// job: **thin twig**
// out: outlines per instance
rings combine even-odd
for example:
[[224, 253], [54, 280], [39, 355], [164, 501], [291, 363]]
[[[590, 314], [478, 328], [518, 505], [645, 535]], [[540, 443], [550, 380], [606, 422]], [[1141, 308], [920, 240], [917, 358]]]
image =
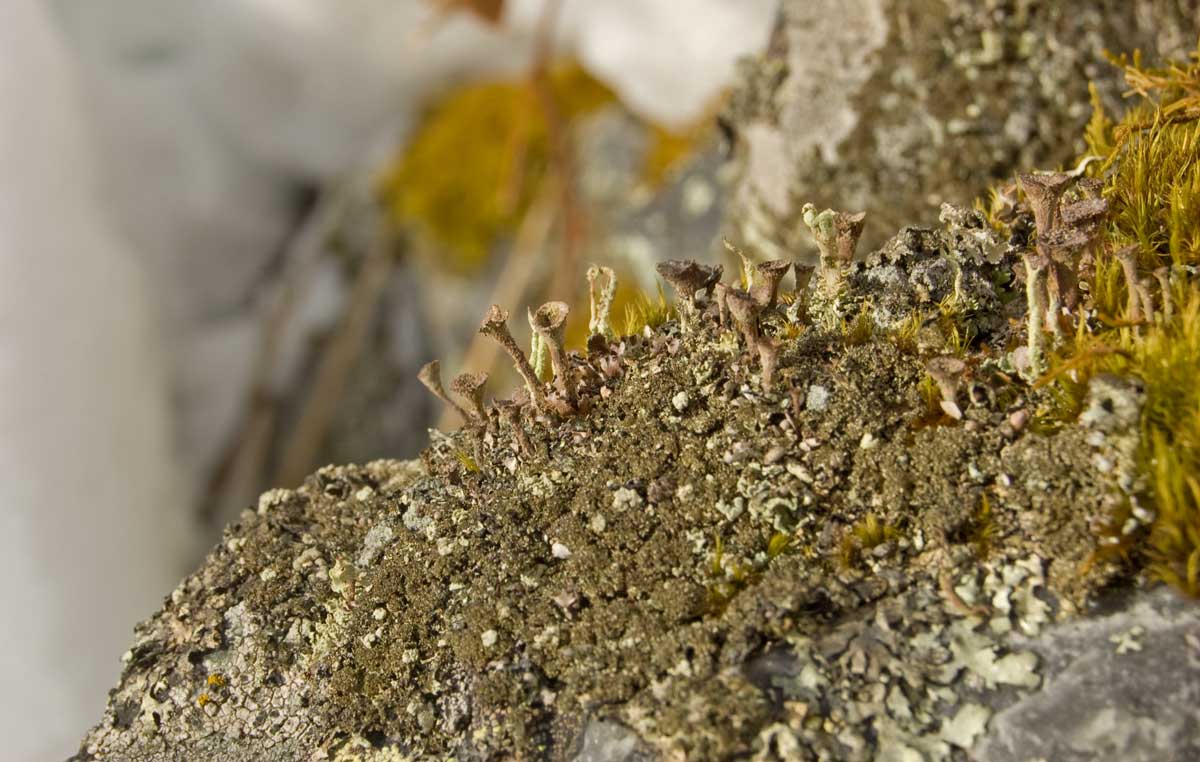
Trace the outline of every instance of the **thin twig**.
[[549, 74], [549, 66], [553, 58], [555, 33], [562, 5], [561, 0], [547, 0], [540, 19], [535, 39], [534, 55], [530, 75], [530, 83], [545, 118], [551, 151], [551, 165], [553, 173], [558, 176], [561, 195], [562, 215], [562, 255], [555, 264], [548, 293], [552, 296], [568, 294], [578, 279], [583, 245], [587, 232], [587, 221], [578, 190], [575, 147], [569, 124], [557, 103]]

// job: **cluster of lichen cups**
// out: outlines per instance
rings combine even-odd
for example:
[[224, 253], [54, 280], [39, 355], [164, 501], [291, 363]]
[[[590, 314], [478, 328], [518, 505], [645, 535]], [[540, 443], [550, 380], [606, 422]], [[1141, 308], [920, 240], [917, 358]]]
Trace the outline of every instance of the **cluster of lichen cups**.
[[[440, 364], [436, 359], [422, 368], [417, 378], [440, 400], [454, 409], [469, 427], [491, 429], [498, 418], [511, 426], [522, 452], [528, 449], [521, 423], [531, 411], [535, 418], [550, 420], [586, 413], [597, 396], [604, 397], [605, 384], [622, 375], [621, 364], [611, 356], [613, 335], [609, 315], [616, 287], [616, 278], [609, 268], [591, 268], [588, 273], [591, 311], [587, 348], [590, 359], [568, 351], [564, 345], [566, 321], [570, 311], [566, 302], [553, 301], [527, 313], [533, 336], [532, 360], [519, 346], [508, 327], [508, 311], [492, 304], [478, 330], [498, 343], [510, 357], [525, 386], [510, 399], [497, 401], [488, 409], [482, 398], [487, 374], [462, 373], [451, 381], [451, 390], [468, 404], [462, 404], [448, 393], [442, 383]], [[762, 390], [772, 392], [781, 344], [764, 332], [760, 321], [768, 313], [779, 309], [779, 288], [786, 275], [794, 269], [799, 292], [807, 289], [814, 268], [786, 260], [773, 260], [752, 265], [746, 260], [745, 288], [721, 282], [722, 265], [708, 266], [689, 260], [668, 260], [657, 265], [657, 273], [675, 290], [681, 334], [688, 335], [706, 325], [719, 330], [733, 330], [743, 339], [747, 351], [758, 358]], [[835, 215], [831, 224], [830, 254], [822, 257], [817, 288], [831, 292], [841, 288], [845, 270], [852, 261], [863, 219], [861, 215]], [[538, 370], [542, 353], [548, 355], [552, 372], [549, 383], [542, 381]], [[824, 253], [827, 242], [818, 236], [818, 243]], [[602, 287], [597, 287], [602, 275], [606, 279]]]
[[[611, 269], [592, 267], [588, 272], [591, 311], [586, 358], [565, 349], [564, 338], [569, 306], [555, 300], [527, 313], [533, 337], [532, 361], [509, 332], [507, 310], [493, 304], [478, 330], [498, 343], [510, 357], [524, 384], [524, 390], [487, 408], [482, 397], [487, 374], [462, 373], [451, 382], [451, 390], [468, 404], [457, 403], [443, 388], [437, 360], [425, 366], [418, 377], [433, 394], [456, 411], [469, 426], [491, 428], [498, 417], [517, 430], [529, 412], [547, 421], [585, 413], [622, 372], [621, 360], [611, 357], [614, 334], [609, 317], [617, 282]], [[743, 260], [741, 284], [722, 283], [723, 268], [684, 259], [659, 262], [656, 272], [675, 292], [680, 331], [684, 336], [706, 328], [734, 331], [759, 364], [761, 389], [773, 391], [781, 344], [762, 329], [763, 316], [779, 309], [779, 287], [788, 272], [795, 272], [795, 303], [821, 303], [823, 311], [836, 315], [866, 216], [804, 206], [803, 217], [820, 252], [817, 268], [783, 259], [754, 264], [738, 247], [725, 245]], [[1031, 382], [1046, 373], [1046, 333], [1056, 342], [1075, 330], [1075, 316], [1086, 308], [1079, 281], [1096, 267], [1108, 207], [1095, 180], [1059, 172], [1020, 174], [1016, 181], [1026, 200], [1009, 208], [1010, 219], [1031, 212], [1037, 239], [1020, 250], [1025, 272], [1027, 346], [1014, 354], [1014, 363]], [[956, 398], [969, 369], [965, 360], [947, 353], [928, 360], [923, 366], [941, 393], [940, 409], [953, 420], [963, 417]], [[1128, 288], [1128, 319], [1134, 324], [1155, 316], [1156, 308], [1149, 284], [1138, 272], [1136, 246], [1110, 252], [1121, 263]], [[1168, 267], [1153, 273], [1161, 291], [1159, 306], [1168, 319], [1172, 310]], [[551, 379], [543, 383], [543, 362], [548, 356]], [[524, 433], [513, 431], [525, 450]], [[787, 319], [796, 321], [800, 313], [792, 310]]]
[[[1094, 271], [1102, 246], [1109, 204], [1101, 195], [1103, 184], [1098, 180], [1061, 172], [1019, 174], [1017, 182], [1033, 215], [1037, 235], [1035, 245], [1023, 249], [1027, 310], [1027, 349], [1023, 364], [1029, 379], [1035, 379], [1046, 372], [1046, 331], [1056, 343], [1075, 330], [1077, 317], [1085, 307], [1079, 283], [1084, 276]], [[1121, 265], [1127, 292], [1126, 319], [1134, 327], [1159, 315], [1169, 322], [1173, 313], [1169, 266], [1159, 267], [1152, 273], [1161, 296], [1156, 307], [1150, 283], [1138, 270], [1139, 245], [1133, 244], [1113, 249], [1109, 254]]]
[[[1001, 392], [973, 378], [982, 361], [994, 378], [1026, 380], [1033, 389], [1009, 417], [1007, 427], [1016, 431], [1031, 421], [1046, 428], [1075, 419], [1083, 408], [1090, 383], [1100, 373], [1147, 377], [1146, 410], [1137, 461], [1154, 479], [1146, 499], [1175, 508], [1150, 533], [1161, 577], [1200, 595], [1200, 549], [1195, 542], [1197, 503], [1189, 466], [1195, 463], [1196, 417], [1191, 381], [1200, 304], [1193, 280], [1200, 244], [1193, 119], [1177, 116], [1195, 111], [1198, 65], [1142, 72], [1136, 60], [1126, 67], [1132, 88], [1147, 100], [1117, 124], [1097, 109], [1086, 133], [1089, 157], [1073, 172], [1031, 172], [996, 190], [987, 217], [993, 231], [1008, 234], [1008, 251], [993, 272], [964, 273], [962, 259], [944, 251], [954, 268], [954, 293], [936, 303], [937, 313], [915, 309], [904, 320], [885, 325], [869, 294], [854, 292], [861, 280], [853, 262], [866, 215], [804, 205], [801, 217], [820, 252], [816, 267], [780, 260], [758, 264], [727, 242], [727, 247], [743, 261], [735, 284], [721, 283], [722, 267], [677, 260], [661, 263], [657, 273], [675, 289], [679, 333], [740, 353], [739, 367], [759, 365], [761, 390], [772, 393], [784, 343], [810, 328], [841, 334], [847, 346], [869, 341], [881, 325], [901, 351], [919, 353], [926, 376], [918, 387], [929, 408], [914, 424], [937, 425], [964, 418], [961, 397], [979, 405]], [[450, 386], [460, 403], [442, 389], [436, 362], [423, 369], [420, 379], [472, 427], [508, 426], [522, 453], [531, 452], [526, 424], [581, 414], [610, 393], [630, 360], [628, 336], [660, 325], [670, 312], [660, 289], [658, 305], [645, 298], [633, 304], [620, 337], [607, 319], [617, 287], [611, 269], [594, 267], [588, 272], [591, 312], [586, 357], [565, 350], [562, 341], [567, 305], [554, 301], [529, 314], [534, 343], [528, 359], [507, 331], [507, 312], [494, 305], [480, 330], [504, 346], [526, 385], [509, 399], [482, 404], [483, 375], [461, 374]], [[1007, 344], [1002, 356], [969, 355], [973, 334], [964, 316], [990, 309], [992, 339]], [[964, 276], [990, 279], [997, 299], [985, 306], [964, 289]], [[795, 273], [795, 291], [778, 299], [779, 283], [790, 269]], [[1009, 282], [1019, 283], [1025, 298], [1009, 306]], [[1098, 160], [1103, 180], [1085, 176], [1090, 162]]]
[[[609, 318], [617, 281], [611, 269], [594, 267], [588, 271], [590, 306], [588, 354], [599, 356], [594, 363], [564, 348], [564, 335], [569, 306], [556, 300], [527, 313], [533, 336], [532, 361], [517, 343], [507, 325], [509, 313], [498, 305], [491, 306], [478, 331], [497, 342], [510, 357], [525, 386], [507, 400], [497, 400], [489, 410], [481, 400], [487, 374], [462, 373], [451, 382], [451, 389], [469, 403], [469, 409], [447, 394], [441, 382], [439, 361], [432, 361], [423, 368], [417, 378], [440, 400], [454, 409], [469, 427], [492, 428], [497, 417], [511, 427], [522, 452], [529, 450], [522, 426], [528, 412], [547, 421], [579, 414], [589, 410], [598, 390], [603, 398], [606, 384], [622, 375], [621, 362], [609, 353], [614, 335]], [[804, 213], [820, 252], [819, 267], [779, 259], [754, 264], [741, 250], [727, 242], [726, 246], [743, 260], [742, 285], [722, 283], [723, 265], [708, 266], [692, 260], [667, 260], [656, 265], [657, 274], [675, 291], [681, 334], [687, 335], [707, 326], [718, 331], [732, 331], [741, 338], [747, 351], [759, 361], [761, 390], [770, 394], [774, 388], [781, 344], [763, 330], [762, 321], [767, 314], [779, 310], [779, 289], [788, 272], [795, 272], [794, 305], [817, 300], [832, 304], [844, 290], [866, 214], [825, 211], [818, 213], [808, 204]], [[966, 364], [954, 358], [942, 357], [930, 361], [928, 369], [943, 392], [943, 409], [954, 418], [961, 417], [953, 398]], [[553, 375], [549, 385], [540, 379], [541, 355], [548, 354]], [[795, 321], [800, 313], [792, 311], [787, 318]]]

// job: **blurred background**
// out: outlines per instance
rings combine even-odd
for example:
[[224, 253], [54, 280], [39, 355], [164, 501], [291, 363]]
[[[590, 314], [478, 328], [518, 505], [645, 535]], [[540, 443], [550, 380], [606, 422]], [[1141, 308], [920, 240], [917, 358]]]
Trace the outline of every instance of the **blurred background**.
[[98, 719], [136, 621], [148, 615], [267, 486], [295, 486], [322, 464], [415, 456], [443, 411], [414, 378], [425, 361], [440, 357], [448, 379], [462, 370], [488, 371], [497, 389], [509, 387], [508, 368], [474, 332], [488, 304], [506, 305], [520, 340], [529, 335], [523, 309], [552, 298], [572, 303], [576, 344], [586, 331], [588, 265], [611, 266], [619, 278], [616, 319], [640, 293], [655, 294], [652, 262], [667, 257], [711, 255], [728, 193], [717, 118], [742, 56], [764, 48], [775, 16], [774, 0], [43, 0], [4, 0], [0, 6], [0, 586], [1, 760], [61, 759], [72, 754], [84, 728]]

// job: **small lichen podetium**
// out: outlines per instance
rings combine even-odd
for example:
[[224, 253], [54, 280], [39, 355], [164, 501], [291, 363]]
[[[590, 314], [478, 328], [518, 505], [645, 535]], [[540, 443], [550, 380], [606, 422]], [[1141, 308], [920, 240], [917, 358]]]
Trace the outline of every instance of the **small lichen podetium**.
[[835, 326], [840, 321], [837, 308], [840, 296], [845, 286], [846, 275], [853, 262], [857, 245], [863, 231], [866, 216], [866, 212], [848, 213], [828, 209], [818, 212], [814, 204], [806, 203], [802, 210], [802, 217], [819, 249], [818, 287], [810, 293], [811, 309], [824, 324]]
[[[586, 275], [589, 287], [589, 305], [590, 311], [588, 329], [590, 334], [610, 337], [614, 334], [610, 321], [610, 314], [617, 290], [618, 280], [614, 270], [608, 267], [594, 265], [588, 268]], [[602, 276], [605, 280], [601, 287], [598, 282]]]
[[840, 212], [828, 209], [818, 212], [813, 204], [807, 202], [802, 209], [803, 220], [810, 230], [820, 252], [820, 276], [823, 282], [822, 288], [828, 293], [836, 291], [840, 286], [845, 271], [853, 261], [858, 241], [862, 233], [866, 216], [865, 212], [852, 213]]
[[539, 411], [546, 410], [546, 399], [541, 383], [524, 353], [516, 343], [507, 325], [508, 312], [497, 305], [492, 305], [480, 325], [479, 332], [497, 342], [510, 356], [516, 369], [524, 381], [531, 400]]

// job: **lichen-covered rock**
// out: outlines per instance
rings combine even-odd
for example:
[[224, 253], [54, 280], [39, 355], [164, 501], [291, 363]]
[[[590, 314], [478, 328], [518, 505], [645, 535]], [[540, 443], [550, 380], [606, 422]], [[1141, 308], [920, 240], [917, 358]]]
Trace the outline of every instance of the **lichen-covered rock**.
[[979, 336], [988, 336], [1005, 327], [1006, 313], [1001, 286], [1012, 281], [1011, 253], [1007, 244], [986, 223], [982, 214], [946, 204], [942, 207], [941, 228], [905, 227], [855, 268], [849, 280], [857, 301], [843, 307], [842, 312], [858, 310], [869, 303], [873, 320], [880, 329], [895, 330], [919, 311], [951, 307], [964, 315], [964, 326]]
[[[324, 468], [297, 490], [269, 492], [231, 528], [203, 565], [141, 626], [104, 717], [86, 738], [76, 760], [285, 759], [384, 760], [759, 760], [908, 758], [954, 759], [984, 738], [991, 716], [1042, 685], [1041, 660], [1020, 642], [1078, 609], [1114, 572], [1098, 565], [1079, 573], [1094, 546], [1088, 529], [1112, 485], [1093, 465], [1087, 430], [1073, 424], [1040, 431], [1014, 424], [1014, 412], [1033, 410], [1042, 392], [1011, 384], [962, 400], [957, 419], [931, 407], [923, 390], [928, 351], [871, 322], [865, 331], [801, 322], [803, 297], [789, 293], [761, 316], [761, 335], [778, 345], [778, 367], [770, 390], [739, 332], [719, 323], [717, 305], [698, 298], [684, 335], [677, 320], [570, 355], [578, 413], [493, 417], [451, 434], [435, 433], [420, 462]], [[855, 268], [847, 282], [848, 302], [870, 298], [880, 267], [897, 272], [890, 310], [938, 319], [933, 300], [955, 283], [932, 265], [949, 260], [963, 269], [1011, 266], [1013, 256], [965, 215], [950, 211], [940, 231], [911, 231]], [[981, 316], [996, 315], [981, 278], [961, 280]], [[1003, 384], [979, 366], [975, 382]]]
[[1090, 114], [1088, 81], [1096, 82], [1098, 95], [1111, 109], [1125, 88], [1120, 72], [1106, 64], [1101, 53], [1142, 51], [1150, 59], [1185, 56], [1194, 46], [1200, 7], [1189, 0], [1104, 0], [1100, 2], [977, 2], [973, 0], [894, 2], [886, 0], [784, 0], [773, 39], [763, 58], [747, 67], [745, 80], [725, 116], [743, 163], [730, 214], [738, 238], [769, 257], [813, 250], [799, 219], [803, 203], [869, 212], [864, 244], [874, 248], [902, 224], [932, 224], [943, 201], [962, 201], [983, 194], [990, 183], [1031, 167], [1049, 167], [1073, 160], [1084, 148], [1078, 137]]
[[987, 734], [975, 751], [980, 762], [1018, 762], [1038, 758], [1057, 760], [1119, 759], [1134, 762], [1200, 759], [1200, 722], [1194, 710], [1200, 700], [1200, 615], [1194, 603], [1164, 590], [1135, 597], [1107, 615], [1063, 625], [1024, 645], [1036, 654], [1046, 676], [1043, 688], [994, 715]]

